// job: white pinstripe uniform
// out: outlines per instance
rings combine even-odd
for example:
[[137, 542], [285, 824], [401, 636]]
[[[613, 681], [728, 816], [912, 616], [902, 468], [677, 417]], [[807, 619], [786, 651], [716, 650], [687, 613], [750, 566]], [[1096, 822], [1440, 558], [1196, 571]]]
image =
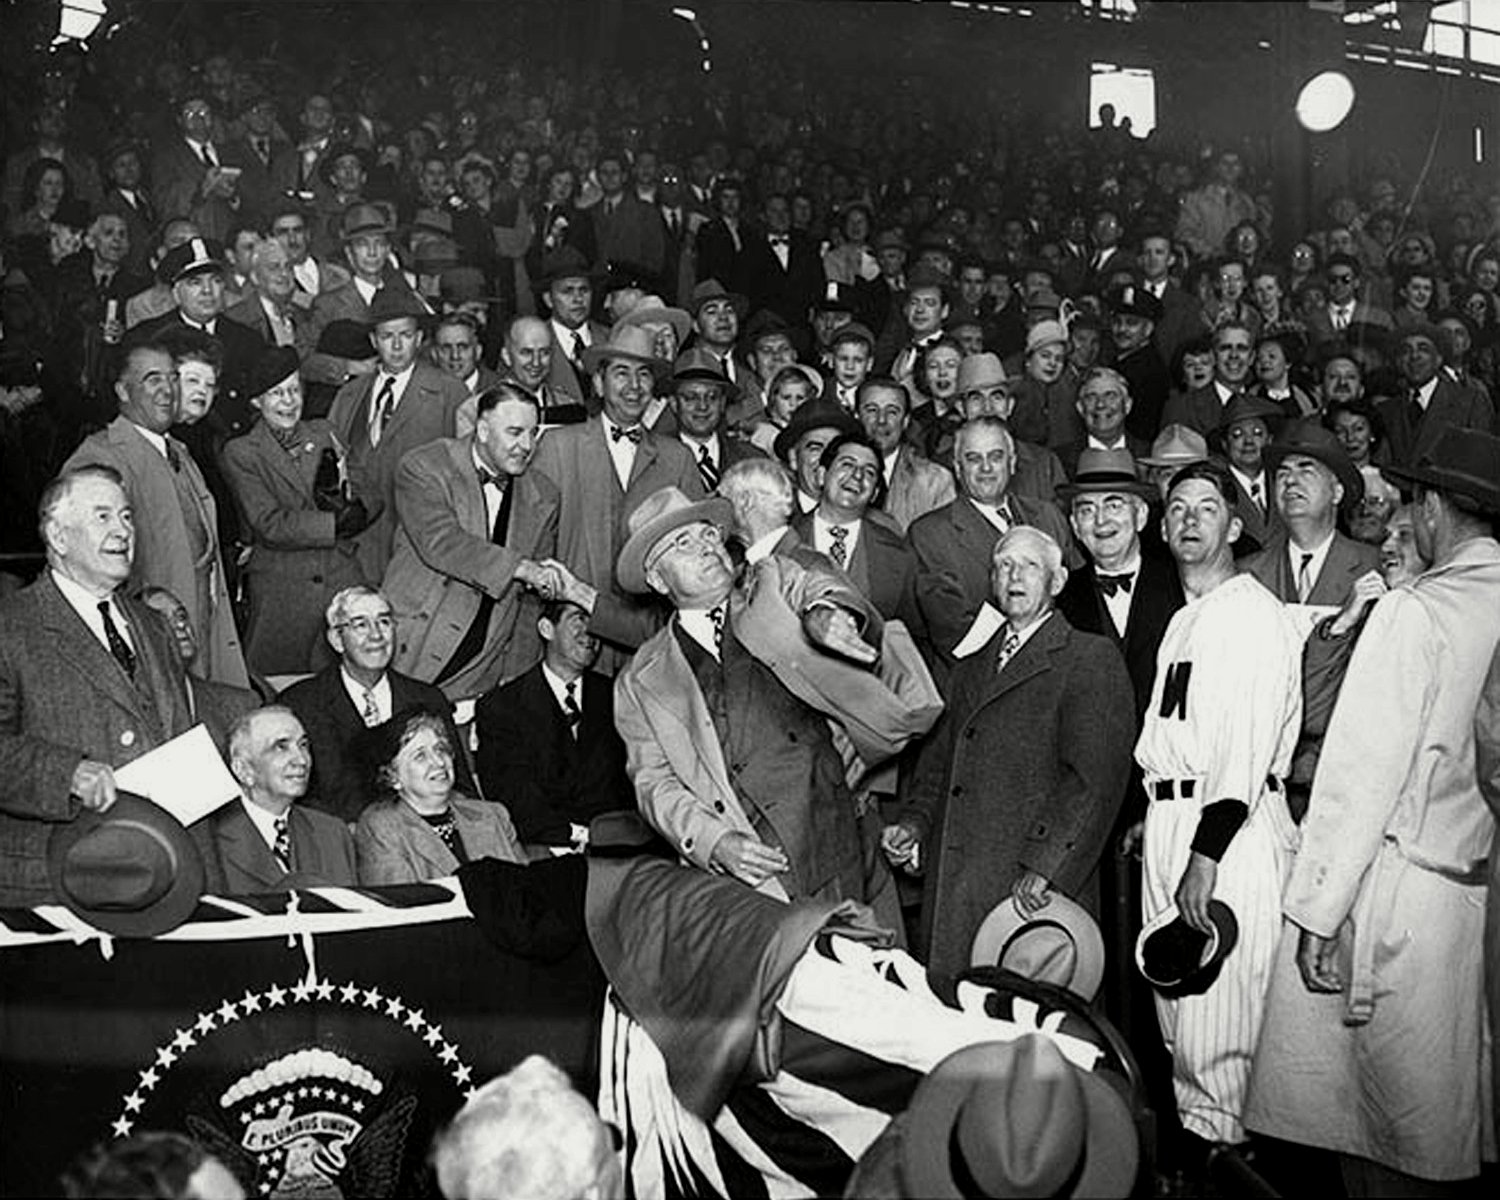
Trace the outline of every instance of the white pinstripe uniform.
[[[1153, 696], [1136, 749], [1149, 797], [1144, 844], [1143, 918], [1148, 922], [1170, 905], [1187, 864], [1203, 807], [1218, 800], [1237, 799], [1249, 805], [1249, 816], [1221, 858], [1214, 893], [1235, 912], [1240, 939], [1206, 993], [1174, 1000], [1157, 997], [1158, 1018], [1174, 1063], [1174, 1092], [1185, 1129], [1212, 1142], [1243, 1142], [1242, 1109], [1281, 923], [1280, 897], [1294, 831], [1279, 783], [1287, 772], [1301, 722], [1301, 636], [1280, 602], [1254, 578], [1239, 574], [1174, 614], [1159, 649]], [[1156, 799], [1157, 782], [1171, 783], [1172, 798]], [[1187, 780], [1194, 781], [1191, 798], [1181, 795]]]

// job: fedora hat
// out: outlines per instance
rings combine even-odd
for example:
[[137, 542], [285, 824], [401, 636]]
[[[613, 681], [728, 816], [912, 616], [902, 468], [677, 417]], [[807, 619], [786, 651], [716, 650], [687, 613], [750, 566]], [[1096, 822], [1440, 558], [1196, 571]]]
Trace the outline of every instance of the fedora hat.
[[748, 310], [749, 305], [748, 298], [742, 294], [728, 292], [717, 279], [707, 279], [696, 284], [692, 290], [687, 306], [688, 311], [695, 320], [705, 304], [713, 300], [729, 300], [737, 316], [743, 318]]
[[901, 1194], [919, 1197], [1126, 1197], [1133, 1191], [1140, 1163], [1140, 1138], [1127, 1101], [1104, 1076], [1074, 1066], [1045, 1034], [1031, 1033], [1008, 1042], [990, 1041], [966, 1046], [941, 1061], [919, 1083], [903, 1116], [898, 1149]]
[[1028, 357], [1043, 347], [1054, 344], [1066, 344], [1068, 340], [1067, 330], [1061, 320], [1041, 320], [1031, 327], [1027, 334], [1024, 353]]
[[1029, 978], [1061, 987], [1090, 1002], [1102, 982], [1105, 955], [1102, 935], [1095, 920], [1071, 898], [1054, 891], [1045, 907], [1030, 917], [1022, 912], [1011, 896], [999, 902], [982, 921], [971, 946], [970, 965], [977, 967], [999, 967]]
[[411, 269], [418, 275], [438, 275], [447, 269], [460, 265], [462, 257], [459, 247], [451, 237], [427, 236], [417, 243], [410, 253]]
[[264, 349], [252, 360], [245, 380], [243, 393], [246, 397], [253, 398], [261, 396], [291, 376], [299, 373], [300, 359], [293, 346], [272, 346]]
[[216, 240], [194, 237], [169, 251], [163, 258], [158, 269], [158, 276], [170, 286], [190, 276], [205, 272], [223, 273], [225, 269], [223, 245]]
[[989, 388], [1008, 383], [1009, 379], [999, 356], [992, 352], [983, 352], [966, 356], [960, 362], [957, 375], [956, 393], [960, 397], [965, 396], [969, 391]]
[[778, 314], [768, 309], [759, 309], [750, 316], [740, 334], [740, 346], [748, 351], [753, 351], [760, 339], [770, 336], [779, 335], [791, 337], [793, 332], [791, 326]]
[[936, 289], [942, 293], [946, 302], [951, 282], [942, 272], [926, 264], [919, 264], [908, 272], [906, 278], [906, 291], [908, 295], [915, 291], [925, 289]]
[[1469, 428], [1449, 427], [1442, 432], [1433, 447], [1412, 466], [1381, 466], [1382, 475], [1406, 488], [1415, 483], [1440, 491], [1463, 496], [1491, 516], [1500, 516], [1500, 437]]
[[1170, 424], [1164, 427], [1153, 442], [1150, 455], [1140, 458], [1140, 464], [1153, 467], [1177, 467], [1204, 461], [1209, 457], [1206, 439], [1191, 427], [1179, 424]]
[[646, 580], [646, 561], [655, 545], [668, 534], [688, 524], [705, 522], [723, 530], [731, 526], [733, 511], [728, 500], [716, 496], [694, 502], [675, 486], [670, 485], [657, 490], [643, 500], [630, 515], [627, 522], [628, 536], [616, 563], [616, 577], [621, 589], [643, 595], [651, 590]]
[[706, 381], [720, 385], [729, 394], [737, 395], [740, 390], [729, 378], [718, 356], [700, 346], [695, 346], [681, 353], [672, 364], [670, 380], [674, 383], [693, 380]]
[[619, 318], [615, 326], [642, 327], [649, 324], [663, 324], [671, 326], [679, 346], [686, 340], [691, 330], [692, 320], [689, 314], [682, 308], [666, 305], [658, 295], [646, 295], [636, 306]]
[[369, 151], [347, 142], [339, 142], [332, 145], [325, 154], [319, 166], [319, 174], [324, 183], [330, 187], [334, 186], [333, 177], [334, 169], [339, 161], [346, 157], [355, 157], [367, 177], [374, 168], [374, 157]]
[[887, 249], [895, 249], [908, 250], [908, 243], [902, 230], [898, 228], [889, 228], [881, 231], [873, 238], [872, 249], [877, 252]]
[[122, 791], [107, 812], [83, 811], [72, 821], [56, 825], [49, 840], [47, 865], [51, 889], [72, 912], [99, 930], [116, 936], [149, 937], [170, 931], [189, 917], [204, 889], [204, 868], [197, 846], [178, 820], [156, 804], [136, 794]]
[[641, 363], [651, 367], [658, 382], [667, 376], [671, 366], [653, 353], [653, 340], [650, 333], [642, 327], [617, 323], [604, 343], [588, 346], [583, 352], [582, 358], [585, 369], [591, 373], [600, 369], [607, 360], [623, 360]]
[[597, 284], [603, 277], [603, 273], [591, 268], [582, 252], [572, 245], [565, 244], [543, 258], [538, 284], [543, 290], [564, 279], [579, 278], [587, 280], [591, 284]]
[[330, 322], [321, 332], [316, 347], [317, 352], [357, 361], [367, 360], [377, 355], [369, 335], [369, 327], [363, 323], [352, 319], [341, 318]]
[[1163, 312], [1161, 301], [1145, 288], [1130, 284], [1116, 290], [1109, 296], [1109, 307], [1113, 314], [1140, 317], [1155, 322], [1160, 321]]
[[377, 233], [390, 237], [396, 232], [385, 209], [378, 205], [366, 203], [357, 203], [346, 208], [340, 223], [340, 235], [342, 240], [346, 242], [363, 235]]
[[1175, 904], [1169, 906], [1143, 928], [1136, 941], [1135, 955], [1138, 968], [1151, 985], [1165, 997], [1171, 998], [1204, 993], [1217, 977], [1221, 965], [1238, 940], [1238, 924], [1232, 909], [1220, 899], [1209, 902], [1209, 914], [1213, 932], [1206, 934], [1188, 925], [1182, 918]]
[[773, 450], [778, 460], [785, 463], [801, 438], [813, 429], [830, 428], [840, 433], [861, 433], [864, 429], [856, 418], [835, 402], [817, 397], [803, 404], [795, 410], [787, 424], [776, 436], [773, 443]]
[[1306, 418], [1289, 423], [1266, 449], [1264, 457], [1267, 472], [1273, 476], [1283, 461], [1289, 456], [1300, 455], [1312, 458], [1322, 463], [1333, 472], [1343, 487], [1343, 506], [1351, 508], [1359, 504], [1364, 495], [1364, 483], [1362, 477], [1335, 434], [1315, 418]]
[[1224, 408], [1220, 425], [1209, 434], [1209, 444], [1222, 454], [1230, 430], [1236, 424], [1247, 420], [1258, 419], [1264, 423], [1273, 439], [1278, 435], [1286, 419], [1286, 412], [1276, 403], [1254, 394], [1242, 391], [1233, 395]]
[[1127, 449], [1099, 449], [1089, 448], [1080, 452], [1074, 478], [1056, 488], [1058, 497], [1066, 503], [1079, 494], [1088, 493], [1120, 493], [1136, 495], [1148, 500], [1155, 500], [1159, 494], [1157, 488], [1139, 478], [1134, 458]]
[[421, 323], [426, 321], [432, 314], [419, 297], [403, 282], [392, 282], [378, 289], [371, 303], [366, 322], [367, 327], [372, 330], [383, 323], [399, 319], [412, 318]]

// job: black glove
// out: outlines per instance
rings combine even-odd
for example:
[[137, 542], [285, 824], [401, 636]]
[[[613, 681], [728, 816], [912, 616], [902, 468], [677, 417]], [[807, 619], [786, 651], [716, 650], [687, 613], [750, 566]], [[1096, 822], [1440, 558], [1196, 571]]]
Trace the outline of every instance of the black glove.
[[369, 525], [371, 518], [364, 504], [359, 499], [350, 499], [337, 512], [335, 525], [336, 537], [341, 540], [354, 537]]
[[346, 503], [340, 478], [336, 453], [332, 448], [324, 448], [313, 482], [314, 500], [320, 510], [326, 511], [339, 512]]

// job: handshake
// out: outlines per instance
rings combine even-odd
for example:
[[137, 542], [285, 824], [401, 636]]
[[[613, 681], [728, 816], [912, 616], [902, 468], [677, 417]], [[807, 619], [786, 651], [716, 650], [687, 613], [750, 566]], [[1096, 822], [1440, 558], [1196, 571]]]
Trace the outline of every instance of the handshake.
[[592, 614], [598, 590], [576, 577], [566, 566], [554, 559], [534, 560], [526, 559], [518, 566], [515, 573], [517, 579], [540, 595], [545, 601], [558, 600], [577, 606], [586, 613]]

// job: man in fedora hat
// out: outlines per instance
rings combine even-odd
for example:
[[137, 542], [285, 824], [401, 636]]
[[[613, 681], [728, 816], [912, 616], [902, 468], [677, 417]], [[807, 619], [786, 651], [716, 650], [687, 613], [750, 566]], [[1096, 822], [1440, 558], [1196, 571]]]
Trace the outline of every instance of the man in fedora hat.
[[739, 360], [735, 353], [741, 322], [748, 308], [748, 301], [744, 295], [727, 291], [717, 279], [705, 279], [694, 287], [686, 307], [692, 319], [693, 337], [692, 346], [713, 354], [720, 362], [726, 376], [739, 390], [737, 401], [728, 409], [727, 418], [731, 427], [739, 427], [760, 418], [760, 410], [754, 408], [764, 390], [765, 382], [745, 363]]
[[346, 452], [350, 486], [371, 507], [372, 522], [356, 538], [360, 566], [367, 580], [381, 580], [390, 559], [397, 523], [395, 492], [397, 467], [407, 451], [435, 440], [455, 436], [457, 412], [468, 396], [465, 386], [419, 356], [428, 310], [417, 295], [398, 281], [376, 291], [367, 318], [370, 341], [377, 353], [373, 369], [347, 382], [335, 395], [328, 419]]
[[706, 492], [715, 491], [725, 470], [736, 462], [761, 455], [760, 450], [730, 432], [725, 422], [726, 408], [740, 396], [740, 390], [724, 373], [721, 360], [705, 348], [695, 346], [678, 356], [672, 367], [672, 406], [678, 438], [693, 457]]
[[1221, 425], [1208, 433], [1209, 444], [1218, 450], [1228, 466], [1236, 487], [1236, 513], [1242, 525], [1241, 539], [1236, 543], [1236, 555], [1243, 555], [1261, 550], [1280, 529], [1280, 514], [1271, 497], [1271, 481], [1264, 459], [1264, 450], [1285, 421], [1285, 413], [1278, 404], [1248, 392], [1239, 392], [1226, 404]]
[[[1017, 432], [1013, 419], [1017, 407], [1016, 382], [1009, 377], [997, 355], [989, 352], [964, 357], [959, 366], [957, 394], [961, 402], [961, 420], [944, 422], [953, 429], [946, 441], [947, 453], [951, 454], [954, 435], [963, 421], [980, 417], [991, 417], [1006, 422], [1014, 440], [1015, 454], [1010, 488], [1017, 495], [1048, 502], [1054, 501], [1058, 488], [1067, 480], [1059, 455], [1040, 443], [1023, 439]], [[939, 449], [944, 447], [940, 437]]]
[[47, 872], [47, 845], [52, 829], [86, 811], [106, 811], [117, 796], [113, 771], [189, 728], [192, 723], [178, 654], [165, 620], [126, 595], [138, 536], [121, 475], [108, 466], [88, 466], [64, 472], [44, 490], [38, 510], [48, 566], [33, 584], [0, 602], [0, 831], [7, 851], [0, 857], [0, 906], [27, 906], [56, 900]]
[[1364, 482], [1335, 435], [1314, 418], [1295, 422], [1265, 451], [1265, 464], [1273, 479], [1274, 501], [1281, 525], [1263, 550], [1241, 561], [1240, 569], [1252, 575], [1284, 603], [1339, 610], [1319, 622], [1306, 644], [1303, 660], [1303, 726], [1286, 791], [1294, 816], [1299, 819], [1305, 808], [1321, 741], [1353, 649], [1354, 637], [1368, 606], [1387, 590], [1378, 572], [1379, 549], [1348, 538], [1337, 529], [1338, 512], [1356, 509], [1364, 493]]
[[625, 514], [658, 489], [672, 484], [694, 498], [706, 493], [696, 463], [682, 442], [645, 428], [641, 420], [658, 381], [671, 368], [654, 355], [650, 333], [639, 327], [619, 326], [603, 342], [584, 351], [584, 363], [603, 409], [585, 422], [551, 430], [538, 447], [534, 468], [553, 482], [561, 495], [557, 536], [558, 556], [564, 571], [565, 597], [590, 614], [590, 630], [604, 641], [597, 669], [612, 676], [630, 653], [658, 628], [662, 615], [654, 603], [621, 587], [614, 569], [623, 537]]
[[1150, 437], [1159, 426], [1162, 410], [1172, 389], [1171, 374], [1156, 345], [1155, 333], [1163, 315], [1163, 302], [1144, 286], [1132, 284], [1115, 291], [1109, 298], [1110, 330], [1116, 351], [1114, 367], [1124, 379], [1132, 402], [1132, 430], [1148, 431], [1141, 435]]
[[818, 472], [823, 450], [835, 436], [859, 431], [861, 427], [857, 419], [839, 405], [823, 400], [813, 400], [800, 406], [772, 443], [776, 458], [789, 470], [797, 490], [796, 510], [803, 513], [812, 511], [818, 504], [821, 492], [821, 481]]
[[1163, 531], [1179, 571], [1187, 604], [1171, 618], [1159, 648], [1156, 676], [1136, 752], [1148, 800], [1144, 834], [1143, 919], [1148, 924], [1174, 903], [1190, 927], [1209, 933], [1211, 900], [1227, 902], [1239, 921], [1240, 939], [1206, 993], [1178, 998], [1157, 997], [1158, 1018], [1174, 1063], [1174, 1088], [1190, 1163], [1201, 1170], [1213, 1143], [1239, 1144], [1245, 1140], [1242, 1115], [1251, 1057], [1259, 1037], [1267, 977], [1280, 927], [1280, 886], [1293, 829], [1280, 782], [1288, 775], [1301, 714], [1301, 632], [1281, 604], [1254, 577], [1237, 573], [1230, 546], [1239, 533], [1232, 482], [1224, 466], [1204, 461], [1182, 467], [1170, 482]]
[[1123, 795], [1135, 729], [1129, 679], [1120, 655], [1104, 638], [1075, 630], [1054, 608], [1067, 577], [1060, 548], [1050, 534], [1019, 524], [997, 539], [991, 559], [991, 598], [1004, 620], [985, 648], [958, 664], [947, 684], [948, 708], [921, 754], [902, 817], [885, 841], [894, 862], [917, 863], [924, 872], [923, 942], [930, 968], [953, 976], [967, 967], [974, 935], [993, 906], [1010, 895], [1028, 915], [1044, 909], [1055, 889], [1097, 912], [1099, 858]]
[[[858, 815], [828, 721], [846, 722], [878, 682], [872, 671], [883, 626], [879, 613], [839, 574], [773, 556], [756, 563], [739, 589], [724, 539], [733, 517], [730, 503], [718, 497], [696, 502], [671, 485], [651, 494], [632, 512], [615, 573], [623, 589], [662, 595], [676, 612], [669, 624], [647, 641], [620, 674], [616, 687], [616, 713], [640, 810], [683, 858], [705, 870], [722, 873], [780, 900], [850, 899], [878, 906], [885, 925], [900, 929], [894, 887], [878, 847], [875, 824]], [[827, 660], [860, 679], [820, 693], [829, 709], [814, 707], [801, 683], [826, 678], [834, 669]], [[796, 625], [766, 634], [769, 605]], [[770, 643], [773, 657], [764, 661], [752, 650]]]
[[591, 371], [584, 363], [584, 352], [609, 338], [609, 328], [591, 319], [597, 275], [589, 266], [582, 253], [570, 245], [564, 245], [543, 261], [541, 296], [552, 345], [549, 382], [551, 390], [558, 399], [584, 404], [592, 414], [598, 411], [599, 399], [592, 388]]
[[1500, 509], [1500, 437], [1469, 429], [1448, 429], [1417, 464], [1384, 468], [1391, 480], [1414, 491], [1414, 527], [1419, 548], [1433, 566], [1376, 603], [1354, 652], [1329, 726], [1283, 902], [1287, 919], [1253, 1076], [1247, 1124], [1259, 1133], [1337, 1151], [1351, 1195], [1430, 1195], [1478, 1177], [1493, 1115], [1484, 1086], [1484, 890], [1494, 820], [1481, 797], [1476, 768], [1474, 716], [1500, 635], [1500, 548], [1492, 534]]

